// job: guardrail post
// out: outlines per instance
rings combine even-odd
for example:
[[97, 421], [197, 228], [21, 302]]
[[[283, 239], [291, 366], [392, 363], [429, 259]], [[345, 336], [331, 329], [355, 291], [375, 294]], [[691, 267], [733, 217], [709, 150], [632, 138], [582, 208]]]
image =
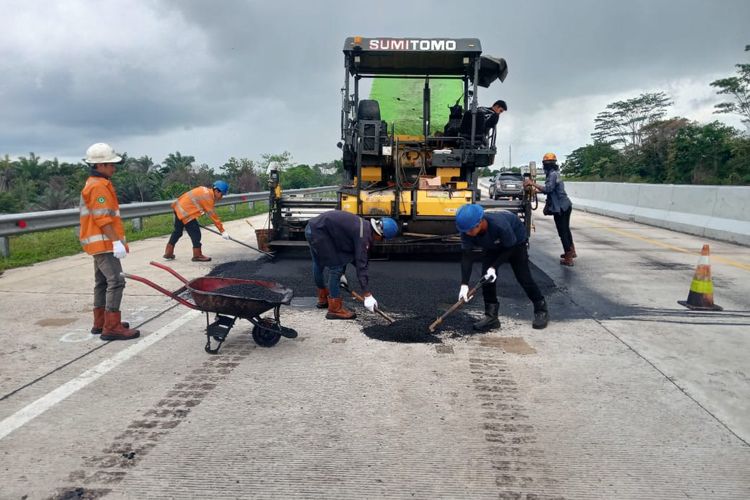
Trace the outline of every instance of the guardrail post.
[[0, 236], [0, 255], [2, 255], [2, 257], [6, 258], [10, 257], [10, 252], [9, 237], [2, 236], [1, 238]]
[[248, 204], [248, 209], [252, 212], [254, 212], [255, 208], [255, 201], [249, 201]]
[[232, 204], [231, 206], [230, 204], [230, 211], [233, 213], [237, 212], [236, 211], [236, 204]]
[[133, 230], [137, 232], [141, 231], [143, 228], [143, 222], [142, 218], [138, 217], [139, 218], [133, 218], [132, 221]]

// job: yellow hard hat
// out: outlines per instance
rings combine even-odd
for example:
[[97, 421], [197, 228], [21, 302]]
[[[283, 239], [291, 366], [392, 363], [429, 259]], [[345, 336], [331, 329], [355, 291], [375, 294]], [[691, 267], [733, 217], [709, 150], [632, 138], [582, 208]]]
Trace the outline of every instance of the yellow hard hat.
[[552, 162], [556, 162], [557, 160], [557, 158], [555, 154], [550, 152], [548, 153], [546, 153], [543, 157], [543, 162], [551, 161]]

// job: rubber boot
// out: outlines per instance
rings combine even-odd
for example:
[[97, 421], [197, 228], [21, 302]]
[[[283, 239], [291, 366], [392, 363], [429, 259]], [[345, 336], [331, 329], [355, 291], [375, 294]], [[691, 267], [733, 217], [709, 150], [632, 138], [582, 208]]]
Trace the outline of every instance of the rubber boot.
[[320, 309], [324, 309], [328, 307], [328, 302], [329, 290], [326, 288], [318, 288], [318, 297], [317, 301], [316, 308]]
[[531, 326], [535, 329], [544, 329], [548, 324], [549, 317], [548, 316], [548, 311], [546, 302], [543, 298], [542, 300], [534, 303], [534, 319]]
[[139, 337], [140, 333], [138, 329], [131, 329], [124, 326], [121, 321], [121, 311], [105, 311], [105, 324], [100, 338], [103, 340], [129, 340]]
[[473, 324], [474, 330], [485, 332], [500, 327], [500, 322], [498, 318], [499, 303], [491, 303], [489, 304], [485, 304], [485, 315], [483, 319]]
[[356, 318], [356, 313], [350, 311], [343, 307], [343, 298], [333, 298], [329, 296], [327, 300], [328, 302], [328, 311], [326, 315], [326, 319], [342, 319], [347, 320]]
[[[94, 317], [94, 324], [90, 331], [93, 334], [97, 335], [102, 333], [105, 322], [105, 307], [96, 307], [93, 309]], [[130, 327], [128, 322], [120, 322], [126, 328]]]
[[193, 256], [191, 260], [195, 262], [207, 262], [212, 260], [211, 258], [206, 256], [202, 254], [201, 248], [200, 247], [198, 248], [193, 248]]
[[171, 260], [175, 259], [174, 250], [174, 245], [167, 243], [165, 251], [163, 257], [166, 260]]

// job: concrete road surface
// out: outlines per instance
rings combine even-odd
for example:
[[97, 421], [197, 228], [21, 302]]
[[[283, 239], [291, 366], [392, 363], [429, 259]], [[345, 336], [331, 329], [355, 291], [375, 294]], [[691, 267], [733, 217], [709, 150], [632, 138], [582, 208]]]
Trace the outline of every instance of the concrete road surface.
[[[250, 337], [251, 323], [239, 319], [217, 356], [204, 353], [206, 317], [139, 283], [127, 282], [122, 314], [144, 332], [137, 341], [106, 343], [89, 334], [93, 260], [82, 254], [4, 273], [0, 285], [0, 499], [145, 498], [588, 498], [593, 499], [750, 498], [750, 249], [574, 211], [572, 225], [579, 257], [573, 269], [558, 265], [560, 246], [551, 218], [538, 217], [530, 249], [534, 276], [550, 303], [551, 324], [543, 331], [532, 330], [530, 305], [505, 265], [499, 277], [502, 329], [473, 335], [469, 324], [482, 316], [481, 298], [474, 299], [431, 337], [423, 328], [456, 300], [460, 276], [458, 262], [371, 261], [372, 289], [380, 304], [403, 324], [414, 321], [414, 331], [386, 329], [381, 320], [347, 298], [360, 317], [355, 321], [327, 321], [315, 304], [308, 262], [297, 258], [247, 264], [246, 271], [260, 278], [275, 279], [296, 289], [293, 305], [281, 307], [281, 323], [300, 332], [296, 340], [282, 338], [274, 348], [259, 348]], [[216, 264], [257, 258], [251, 250], [205, 233], [204, 251], [215, 259], [209, 264], [190, 263], [186, 238], [177, 245], [177, 260], [169, 264], [189, 279], [208, 274]], [[683, 308], [702, 243], [710, 243], [715, 299], [724, 312], [693, 312]], [[180, 282], [147, 262], [161, 257], [166, 237], [133, 243], [124, 270], [177, 290]], [[254, 244], [251, 227], [240, 221], [227, 224], [234, 238]]]

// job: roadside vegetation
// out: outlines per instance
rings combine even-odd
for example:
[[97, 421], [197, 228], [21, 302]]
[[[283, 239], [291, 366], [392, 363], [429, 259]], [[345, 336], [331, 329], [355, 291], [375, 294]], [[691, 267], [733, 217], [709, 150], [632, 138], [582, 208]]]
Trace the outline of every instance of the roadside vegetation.
[[671, 98], [664, 92], [645, 93], [633, 98], [609, 104], [595, 119], [595, 130], [592, 136], [593, 143], [572, 150], [562, 168], [565, 178], [592, 181], [642, 182], [650, 183], [750, 185], [750, 70], [750, 64], [736, 64], [736, 75], [714, 81], [710, 85], [716, 88], [719, 95], [727, 96], [729, 100], [715, 105], [715, 113], [739, 115], [747, 130], [741, 131], [716, 121], [709, 123], [700, 123], [681, 117], [666, 117], [672, 103]]

